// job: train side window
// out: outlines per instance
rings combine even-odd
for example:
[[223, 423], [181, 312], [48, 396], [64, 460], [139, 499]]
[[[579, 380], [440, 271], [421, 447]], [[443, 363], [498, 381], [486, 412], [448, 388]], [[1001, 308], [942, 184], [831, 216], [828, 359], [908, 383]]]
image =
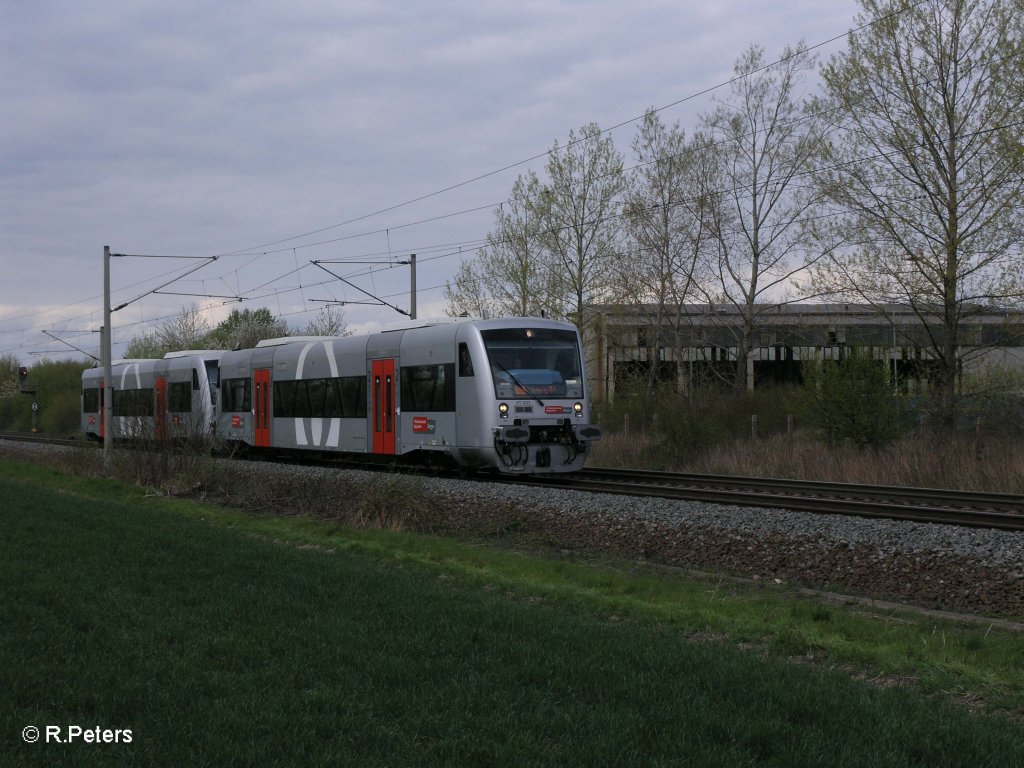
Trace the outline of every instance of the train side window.
[[401, 407], [403, 411], [428, 411], [449, 412], [455, 410], [455, 363], [446, 364], [402, 367], [400, 374], [400, 389]]
[[472, 377], [475, 375], [471, 356], [467, 344], [463, 342], [458, 344], [459, 354], [459, 377]]
[[251, 410], [251, 389], [250, 378], [241, 378], [227, 379], [222, 382], [223, 412], [247, 412]]
[[113, 395], [113, 416], [124, 417], [152, 417], [154, 413], [154, 389], [137, 389], [135, 390], [114, 390]]
[[322, 416], [325, 418], [341, 418], [344, 414], [343, 406], [340, 393], [341, 380], [337, 378], [324, 379], [325, 387]]
[[344, 417], [353, 418], [351, 417], [363, 418], [367, 417], [367, 381], [365, 376], [357, 376], [355, 377], [347, 377], [340, 379], [340, 392]]
[[99, 411], [99, 388], [87, 388], [83, 390], [83, 413], [93, 413]]
[[288, 386], [291, 382], [281, 380], [276, 381], [272, 391], [273, 405], [273, 412], [276, 417], [284, 417], [290, 408], [284, 404], [287, 397], [293, 397], [293, 393]]
[[173, 413], [176, 412], [191, 412], [192, 408], [192, 397], [188, 382], [172, 382], [169, 386], [168, 411]]
[[283, 381], [278, 381], [274, 389], [274, 415], [283, 418], [366, 418], [366, 380], [363, 376], [339, 378]]
[[306, 412], [302, 415], [315, 418], [323, 417], [325, 414], [325, 397], [327, 386], [327, 379], [312, 379], [304, 382], [305, 386], [305, 402]]

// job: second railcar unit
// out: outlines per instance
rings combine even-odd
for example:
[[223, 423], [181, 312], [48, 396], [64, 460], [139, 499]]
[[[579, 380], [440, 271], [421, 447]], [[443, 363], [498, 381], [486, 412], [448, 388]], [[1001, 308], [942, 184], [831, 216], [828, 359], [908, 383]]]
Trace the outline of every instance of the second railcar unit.
[[[169, 353], [162, 359], [119, 360], [112, 364], [113, 407], [111, 420], [113, 436], [117, 438], [142, 438], [160, 441], [171, 439], [212, 438], [218, 397], [218, 363], [222, 351], [193, 350]], [[97, 367], [84, 371], [82, 377], [82, 428], [88, 437], [98, 439], [104, 438], [103, 399], [103, 368]]]
[[463, 466], [517, 473], [567, 472], [580, 469], [601, 429], [591, 423], [579, 334], [574, 325], [537, 318], [493, 320], [460, 319], [419, 324], [363, 336], [286, 338], [261, 342], [256, 348], [223, 353], [220, 362], [221, 399], [217, 427], [218, 437], [230, 443], [263, 448], [355, 453], [425, 459], [445, 458]]

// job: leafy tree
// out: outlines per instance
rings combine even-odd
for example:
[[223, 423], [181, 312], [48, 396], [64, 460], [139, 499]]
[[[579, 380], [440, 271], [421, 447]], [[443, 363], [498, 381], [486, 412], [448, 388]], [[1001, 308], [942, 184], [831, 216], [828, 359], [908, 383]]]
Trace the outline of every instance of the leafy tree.
[[162, 358], [166, 352], [173, 351], [161, 345], [156, 332], [133, 337], [126, 348], [123, 357], [126, 359], [155, 359]]
[[15, 394], [18, 389], [18, 373], [20, 366], [19, 360], [11, 354], [5, 354], [0, 357], [0, 396], [8, 394]]
[[1024, 371], [1017, 367], [986, 362], [964, 372], [961, 393], [964, 412], [961, 421], [983, 427], [987, 434], [1011, 436], [1018, 439], [1024, 435]]
[[706, 268], [711, 277], [702, 290], [708, 303], [727, 303], [734, 307], [742, 321], [734, 333], [738, 353], [733, 385], [737, 393], [752, 386], [747, 374], [760, 312], [779, 303], [777, 294], [808, 264], [809, 227], [805, 223], [816, 201], [802, 181], [814, 164], [821, 147], [820, 123], [810, 116], [800, 91], [806, 73], [814, 67], [815, 59], [802, 44], [784, 51], [779, 63], [768, 67], [763, 48], [752, 44], [738, 59], [729, 97], [713, 112], [702, 117], [701, 126], [711, 140], [704, 149], [717, 155], [719, 175], [708, 179], [713, 188], [704, 190], [709, 199], [717, 191], [720, 204], [708, 207], [708, 213], [717, 217], [712, 244], [705, 252]]
[[283, 337], [288, 335], [287, 323], [281, 319], [277, 319], [268, 308], [260, 308], [256, 310], [243, 310], [233, 309], [228, 317], [212, 330], [206, 340], [208, 347], [216, 349], [242, 349], [255, 346], [260, 340]]
[[31, 365], [25, 386], [36, 391], [32, 396], [20, 394], [16, 390], [8, 396], [0, 397], [0, 428], [27, 431], [32, 427], [32, 401], [38, 402], [39, 407], [36, 420], [37, 427], [47, 432], [77, 432], [80, 426], [80, 406], [81, 374], [90, 364], [77, 361], [53, 361], [44, 359]]
[[1022, 298], [1021, 209], [1024, 196], [1024, 156], [1020, 141], [1020, 121], [1024, 106], [1023, 8], [1019, 0], [861, 0], [863, 9], [846, 51], [835, 55], [822, 72], [826, 90], [816, 109], [842, 115], [841, 130], [835, 134], [817, 178], [820, 194], [836, 206], [837, 218], [821, 235], [832, 252], [813, 277], [816, 290], [842, 300], [866, 301], [885, 311], [892, 302], [908, 306], [920, 321], [917, 333], [936, 363], [941, 423], [951, 429], [956, 421], [956, 381], [963, 364], [961, 347], [965, 342], [965, 325], [988, 305], [1015, 302]]
[[492, 280], [499, 281], [504, 280], [499, 272], [489, 269], [487, 249], [480, 249], [475, 257], [461, 261], [453, 280], [445, 284], [445, 296], [447, 303], [446, 313], [452, 317], [464, 316], [485, 318], [505, 315], [492, 298], [484, 282]]

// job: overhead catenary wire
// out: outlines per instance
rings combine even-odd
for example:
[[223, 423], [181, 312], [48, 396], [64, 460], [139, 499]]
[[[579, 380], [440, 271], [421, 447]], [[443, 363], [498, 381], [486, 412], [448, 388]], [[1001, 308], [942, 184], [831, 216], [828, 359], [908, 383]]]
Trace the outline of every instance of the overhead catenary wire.
[[[576, 144], [588, 141], [589, 137], [583, 137], [562, 147], [541, 152], [524, 159], [397, 204], [297, 235], [219, 255], [238, 255], [305, 238], [391, 212], [483, 180], [549, 156], [556, 151], [563, 151]], [[661, 112], [706, 95], [752, 75], [780, 65], [803, 52], [798, 50], [752, 71], [740, 74], [657, 108], [653, 112]], [[813, 51], [845, 38], [852, 34], [914, 9], [929, 0], [916, 0], [883, 16], [805, 48], [806, 51]], [[601, 136], [644, 119], [647, 112], [601, 130]]]
[[[439, 195], [452, 190], [522, 165], [537, 159], [550, 155], [553, 150], [549, 150], [513, 164], [508, 165], [493, 171], [476, 176], [463, 182], [446, 187], [408, 201], [394, 205], [366, 215], [356, 217], [349, 220], [298, 235], [268, 243], [263, 245], [271, 246], [300, 239], [352, 223], [364, 220], [383, 213], [389, 212], [422, 200]], [[755, 70], [755, 72], [739, 75], [726, 81], [660, 107], [655, 111], [660, 112], [697, 97], [703, 95], [734, 82], [743, 77], [761, 70]], [[396, 226], [391, 226], [386, 230], [389, 234], [391, 229], [403, 227], [411, 227], [417, 224], [454, 216], [494, 207], [495, 206], [480, 206], [476, 208], [431, 218]], [[225, 256], [232, 255], [253, 257], [248, 264], [266, 254], [254, 254], [251, 249], [242, 249], [223, 254], [217, 256]], [[806, 48], [805, 50], [814, 50], [846, 36], [849, 32], [844, 33]], [[624, 121], [605, 129], [602, 133], [606, 133], [615, 130], [643, 118], [639, 116], [630, 120]], [[364, 233], [359, 235], [353, 235], [328, 241], [324, 241], [324, 245], [346, 239], [352, 239], [373, 233]], [[167, 256], [163, 258], [185, 258], [210, 259], [214, 257], [192, 256]], [[292, 246], [293, 254], [296, 248], [302, 248], [313, 247], [320, 244], [304, 244]], [[877, 23], [883, 19], [875, 19], [850, 32], [854, 32], [872, 24]], [[776, 66], [786, 59], [784, 58], [765, 65], [762, 69]], [[241, 286], [236, 285], [238, 297], [256, 290], [241, 291]], [[478, 240], [474, 247], [478, 247], [484, 244], [486, 240], [482, 241]], [[920, 0], [920, 2], [912, 4], [909, 8], [915, 7], [925, 1]], [[156, 258], [158, 255], [140, 255], [147, 258]], [[262, 285], [270, 284], [281, 278], [276, 278]], [[904, 12], [908, 8], [904, 8], [894, 12]], [[562, 150], [568, 149], [570, 145], [566, 145]], [[236, 269], [236, 284], [238, 277], [238, 272]], [[299, 276], [300, 286], [301, 290], [301, 276]], [[298, 267], [293, 274], [298, 273]], [[43, 314], [44, 310], [37, 314]]]
[[[253, 255], [245, 253], [258, 248], [288, 242], [370, 218], [447, 192], [550, 155], [555, 150], [548, 150], [520, 161], [443, 188], [417, 198], [335, 224], [298, 235], [274, 241], [266, 244], [224, 253], [217, 256], [238, 255]], [[706, 94], [735, 82], [753, 73], [742, 74], [667, 104], [655, 110], [659, 112]], [[843, 38], [847, 35], [883, 20], [889, 17], [883, 17], [871, 21], [853, 30], [831, 37], [812, 46], [806, 47], [807, 51], [817, 49]], [[643, 114], [607, 128], [602, 133], [606, 133], [642, 119]], [[200, 256], [170, 255], [164, 256], [154, 255], [141, 255], [148, 258], [211, 258]], [[770, 63], [755, 72], [764, 70], [784, 62], [789, 57], [784, 57]], [[890, 16], [910, 9], [924, 2], [920, 0], [910, 6], [893, 12]], [[493, 208], [494, 204], [473, 209]], [[43, 314], [48, 310], [44, 310], [35, 314]], [[568, 149], [572, 144], [568, 144], [563, 149]], [[5, 318], [2, 322], [15, 318]], [[401, 226], [414, 226], [410, 224]]]

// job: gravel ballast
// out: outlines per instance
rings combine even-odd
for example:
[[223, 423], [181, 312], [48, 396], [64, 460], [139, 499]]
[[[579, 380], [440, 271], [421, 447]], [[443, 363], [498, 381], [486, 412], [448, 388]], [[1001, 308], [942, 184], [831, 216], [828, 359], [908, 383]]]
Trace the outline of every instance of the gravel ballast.
[[[420, 498], [433, 500], [438, 515], [421, 515], [417, 520], [428, 527], [488, 532], [513, 531], [526, 533], [558, 547], [599, 552], [671, 565], [765, 580], [777, 580], [814, 588], [836, 589], [878, 599], [896, 600], [923, 607], [1024, 619], [1024, 533], [941, 525], [615, 495], [446, 478], [417, 476], [408, 480], [421, 490]], [[334, 468], [275, 466], [274, 471], [303, 472], [311, 484], [326, 483]], [[344, 474], [354, 483], [380, 483], [380, 474], [347, 469]]]

